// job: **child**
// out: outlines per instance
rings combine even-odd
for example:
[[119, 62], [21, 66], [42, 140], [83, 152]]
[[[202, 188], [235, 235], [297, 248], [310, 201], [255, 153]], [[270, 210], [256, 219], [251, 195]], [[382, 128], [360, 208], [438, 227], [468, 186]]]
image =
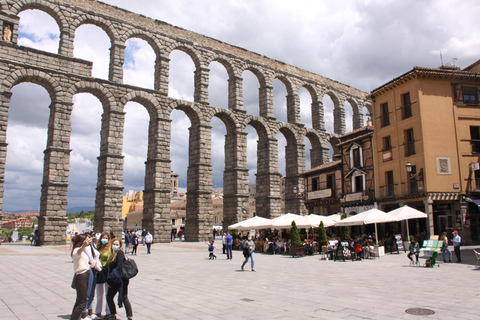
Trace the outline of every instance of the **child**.
[[214, 252], [216, 249], [216, 247], [214, 243], [214, 240], [211, 240], [211, 242], [206, 242], [206, 243], [208, 246], [209, 256], [209, 260], [213, 260], [216, 259], [216, 254], [215, 256]]

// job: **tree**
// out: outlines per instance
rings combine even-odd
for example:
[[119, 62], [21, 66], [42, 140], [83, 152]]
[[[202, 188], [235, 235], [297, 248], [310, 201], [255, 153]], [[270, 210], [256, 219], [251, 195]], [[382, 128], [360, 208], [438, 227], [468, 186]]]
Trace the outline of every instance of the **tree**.
[[30, 237], [34, 230], [34, 228], [32, 227], [20, 227], [17, 229], [20, 239], [24, 236]]
[[324, 226], [323, 221], [321, 221], [319, 227], [318, 231], [319, 235], [319, 236], [318, 240], [320, 245], [323, 245], [327, 243], [327, 237], [326, 230]]
[[[339, 235], [341, 240], [350, 240], [351, 237], [350, 232], [350, 228], [347, 226], [343, 226], [339, 228]], [[341, 217], [342, 220], [346, 218], [347, 218], [347, 214], [345, 213], [343, 213]]]
[[13, 234], [13, 230], [11, 230], [6, 228], [2, 228], [2, 232], [0, 236], [3, 238], [8, 238]]
[[292, 221], [291, 225], [290, 234], [291, 245], [294, 246], [298, 246], [302, 244], [297, 226], [296, 225], [295, 221]]

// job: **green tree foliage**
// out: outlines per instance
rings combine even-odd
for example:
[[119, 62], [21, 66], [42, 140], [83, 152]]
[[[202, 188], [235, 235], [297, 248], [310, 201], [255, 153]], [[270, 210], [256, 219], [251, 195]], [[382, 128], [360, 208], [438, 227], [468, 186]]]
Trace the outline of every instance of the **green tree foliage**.
[[34, 230], [34, 228], [32, 227], [20, 227], [17, 229], [19, 237], [22, 238], [24, 236], [30, 237]]
[[318, 232], [319, 236], [318, 241], [321, 245], [323, 245], [327, 243], [327, 237], [326, 230], [324, 226], [323, 221], [321, 221], [319, 227]]
[[85, 211], [82, 210], [82, 211], [75, 213], [70, 213], [68, 216], [68, 220], [70, 220], [71, 221], [76, 219], [77, 218], [85, 218], [89, 219], [93, 224], [94, 220], [94, 216], [95, 212], [94, 210], [85, 212]]
[[293, 246], [297, 246], [302, 244], [299, 232], [295, 222], [296, 221], [292, 221], [290, 232], [290, 238], [292, 247]]
[[[346, 226], [343, 226], [339, 228], [339, 235], [341, 240], [350, 240], [351, 238], [350, 231], [350, 227]], [[343, 213], [341, 217], [342, 220], [346, 218], [347, 218], [347, 214], [345, 213]]]
[[13, 230], [8, 229], [6, 228], [2, 228], [2, 232], [0, 236], [0, 237], [4, 238], [8, 238], [13, 234]]

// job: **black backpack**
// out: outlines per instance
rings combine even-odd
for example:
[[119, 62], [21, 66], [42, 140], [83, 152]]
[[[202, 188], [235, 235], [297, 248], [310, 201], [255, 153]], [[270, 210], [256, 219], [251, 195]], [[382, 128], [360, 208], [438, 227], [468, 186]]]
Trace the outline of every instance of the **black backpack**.
[[211, 244], [208, 248], [208, 249], [209, 252], [213, 252], [214, 250], [213, 244], [212, 246]]
[[122, 279], [130, 279], [136, 276], [138, 272], [138, 268], [134, 260], [128, 259], [129, 260], [126, 259], [123, 263], [120, 271]]
[[250, 256], [250, 251], [248, 246], [246, 246], [245, 248], [244, 246], [243, 252], [243, 256], [246, 257]]

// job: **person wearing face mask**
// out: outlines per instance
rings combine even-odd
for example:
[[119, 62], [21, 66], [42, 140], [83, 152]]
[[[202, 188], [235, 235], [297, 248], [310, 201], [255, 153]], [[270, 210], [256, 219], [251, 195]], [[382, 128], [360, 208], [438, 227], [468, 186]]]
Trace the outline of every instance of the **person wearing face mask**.
[[122, 302], [125, 306], [126, 313], [127, 315], [127, 319], [131, 320], [133, 315], [132, 308], [128, 298], [128, 291], [129, 279], [125, 279], [121, 278], [121, 269], [123, 264], [126, 259], [125, 254], [122, 249], [122, 244], [121, 240], [117, 239], [113, 239], [111, 247], [111, 255], [109, 259], [110, 263], [109, 268], [110, 273], [114, 273], [114, 275], [118, 280], [116, 285], [112, 285], [109, 277], [109, 286], [107, 292], [107, 301], [111, 314], [110, 319], [116, 319], [116, 309], [114, 301], [114, 298], [117, 293], [119, 293], [119, 300], [118, 298], [119, 307], [122, 307]]
[[254, 266], [254, 256], [255, 244], [251, 236], [248, 236], [248, 239], [246, 243], [245, 244], [245, 250], [244, 254], [245, 260], [241, 266], [241, 270], [243, 271], [245, 266], [249, 259], [251, 259], [251, 271], [255, 271]]
[[[95, 312], [91, 315], [91, 319], [100, 319], [103, 317], [101, 315], [103, 307], [103, 303], [106, 292], [108, 288], [106, 281], [108, 275], [109, 259], [111, 255], [110, 246], [111, 248], [110, 234], [107, 232], [103, 232], [100, 236], [100, 238], [97, 242], [97, 249], [100, 254], [99, 260], [101, 265], [102, 271], [101, 270], [102, 275], [97, 275], [96, 294], [97, 297], [96, 302]], [[108, 304], [105, 304], [105, 312], [107, 319], [110, 314]]]
[[85, 252], [85, 248], [89, 246], [92, 241], [89, 235], [85, 234], [75, 236], [72, 246], [71, 256], [73, 260], [74, 276], [72, 283], [72, 288], [76, 289], [76, 301], [73, 308], [70, 320], [78, 320], [82, 314], [82, 312], [87, 303], [88, 286], [89, 276], [90, 276], [89, 271], [92, 266], [89, 262], [88, 256]]
[[[89, 246], [85, 248], [84, 252], [88, 255], [89, 261], [92, 266], [89, 271], [89, 275], [87, 299], [87, 303], [82, 313], [82, 319], [87, 320], [91, 320], [93, 315], [92, 303], [95, 296], [96, 287], [97, 281], [97, 277], [98, 273], [102, 271], [101, 263], [99, 259], [100, 255], [99, 251], [97, 249], [95, 242], [96, 237], [94, 231], [90, 235], [91, 242]], [[86, 315], [88, 311], [88, 316]]]

